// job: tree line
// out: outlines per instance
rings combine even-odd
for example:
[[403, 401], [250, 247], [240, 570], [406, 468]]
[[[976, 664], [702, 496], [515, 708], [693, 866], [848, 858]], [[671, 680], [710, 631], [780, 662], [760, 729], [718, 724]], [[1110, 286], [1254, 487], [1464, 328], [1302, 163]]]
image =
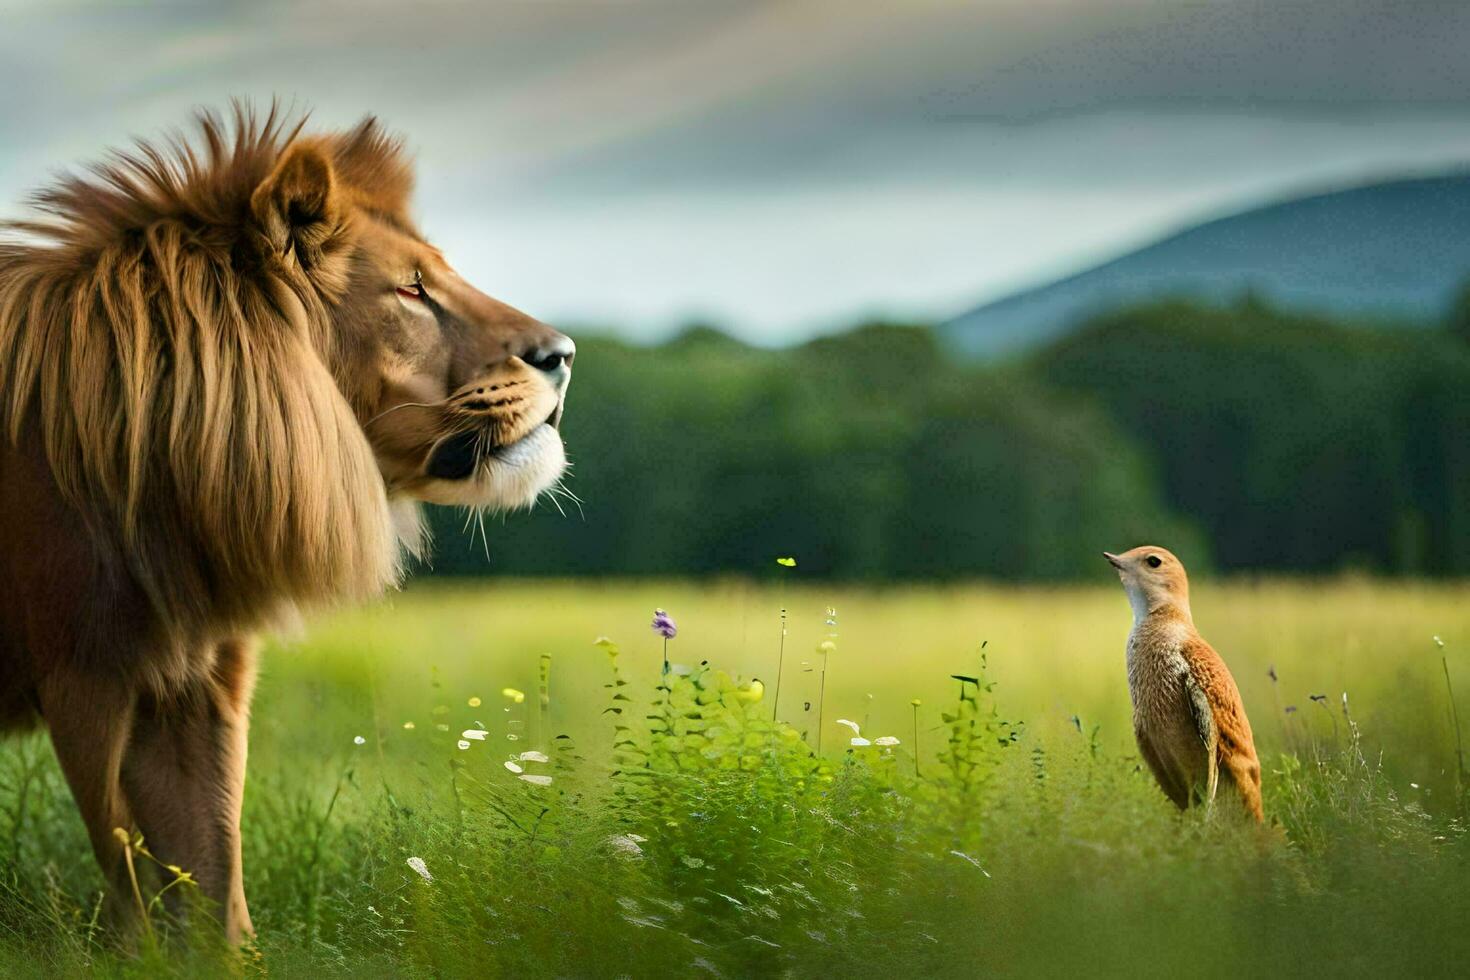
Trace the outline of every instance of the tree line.
[[1096, 575], [1099, 552], [1151, 541], [1174, 548], [1192, 567], [1323, 573], [1352, 568], [1397, 575], [1470, 573], [1470, 349], [1453, 330], [1373, 329], [1284, 313], [1244, 300], [1230, 309], [1163, 303], [1111, 313], [1022, 361], [991, 365], [959, 361], [922, 325], [872, 324], [786, 350], [753, 349], [711, 329], [694, 329], [659, 347], [640, 347], [605, 338], [582, 338], [563, 429], [573, 467], [566, 486], [580, 498], [487, 523], [488, 541], [470, 543], [461, 513], [436, 509], [433, 571], [443, 574], [588, 575], [773, 574], [775, 556], [797, 556], [802, 574], [867, 580], [990, 578], [1059, 580]]

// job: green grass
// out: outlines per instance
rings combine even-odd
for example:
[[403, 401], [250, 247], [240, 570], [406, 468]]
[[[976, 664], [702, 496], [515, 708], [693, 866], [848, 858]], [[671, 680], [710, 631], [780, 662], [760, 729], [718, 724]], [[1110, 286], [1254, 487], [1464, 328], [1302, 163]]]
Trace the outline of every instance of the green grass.
[[[973, 587], [880, 590], [794, 585], [643, 583], [422, 584], [376, 608], [325, 615], [267, 652], [257, 696], [245, 821], [247, 888], [260, 938], [244, 967], [278, 976], [623, 976], [1091, 974], [1459, 972], [1470, 950], [1470, 845], [1441, 655], [1470, 710], [1470, 593], [1464, 586], [1342, 582], [1199, 583], [1194, 600], [1197, 622], [1232, 667], [1251, 715], [1264, 767], [1268, 829], [1259, 832], [1226, 812], [1176, 814], [1139, 766], [1132, 741], [1122, 653], [1130, 612], [1117, 588], [1015, 589]], [[162, 947], [123, 955], [93, 922], [100, 880], [45, 740], [31, 737], [0, 747], [0, 959], [7, 975], [194, 975], [237, 968], [204, 931], [185, 936], [161, 919]], [[693, 669], [661, 684], [662, 642], [647, 628], [654, 606], [666, 607], [680, 624], [669, 659]], [[549, 787], [522, 782], [503, 763], [524, 750], [549, 756], [522, 768], [553, 777]], [[901, 744], [850, 749], [840, 717]], [[789, 611], [778, 726], [771, 720], [783, 606]], [[819, 643], [834, 632], [819, 726]], [[474, 727], [489, 734], [461, 751], [461, 732]], [[432, 882], [406, 864], [422, 857]]]

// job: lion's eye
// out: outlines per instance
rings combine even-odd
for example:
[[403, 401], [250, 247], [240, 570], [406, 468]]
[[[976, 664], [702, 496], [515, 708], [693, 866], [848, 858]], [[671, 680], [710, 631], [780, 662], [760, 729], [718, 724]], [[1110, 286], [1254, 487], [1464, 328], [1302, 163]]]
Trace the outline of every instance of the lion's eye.
[[1146, 558], [1146, 563], [1153, 568], [1157, 568], [1161, 566], [1162, 562], [1161, 558], [1155, 555], [1151, 555]]
[[396, 287], [397, 294], [406, 298], [423, 300], [426, 294], [423, 285], [423, 279], [421, 270], [415, 268], [411, 283]]

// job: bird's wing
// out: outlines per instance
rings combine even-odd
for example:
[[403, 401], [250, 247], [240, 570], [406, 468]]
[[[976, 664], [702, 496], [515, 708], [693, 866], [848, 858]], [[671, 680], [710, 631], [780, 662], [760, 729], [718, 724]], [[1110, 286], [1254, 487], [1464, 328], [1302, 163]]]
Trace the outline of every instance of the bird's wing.
[[1218, 740], [1218, 754], [1234, 758], [1240, 756], [1254, 761], [1256, 757], [1251, 730], [1238, 689], [1227, 667], [1213, 648], [1201, 637], [1194, 635], [1182, 645], [1181, 652], [1190, 668], [1190, 673], [1195, 685], [1202, 690], [1212, 717]]
[[1185, 672], [1183, 685], [1186, 705], [1205, 752], [1205, 773], [1204, 802], [1209, 803], [1214, 801], [1218, 783], [1219, 761], [1218, 754], [1219, 732], [1211, 702], [1207, 692], [1191, 669]]

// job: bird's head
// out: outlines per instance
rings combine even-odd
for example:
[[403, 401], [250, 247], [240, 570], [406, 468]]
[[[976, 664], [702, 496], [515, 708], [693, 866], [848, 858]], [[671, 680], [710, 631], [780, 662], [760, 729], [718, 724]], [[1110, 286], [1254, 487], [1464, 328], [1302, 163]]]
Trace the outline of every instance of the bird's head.
[[1140, 546], [1118, 555], [1103, 551], [1103, 556], [1117, 571], [1133, 608], [1136, 620], [1141, 620], [1151, 613], [1164, 609], [1174, 609], [1186, 619], [1190, 618], [1188, 581], [1184, 567], [1177, 557], [1164, 548], [1153, 546]]

